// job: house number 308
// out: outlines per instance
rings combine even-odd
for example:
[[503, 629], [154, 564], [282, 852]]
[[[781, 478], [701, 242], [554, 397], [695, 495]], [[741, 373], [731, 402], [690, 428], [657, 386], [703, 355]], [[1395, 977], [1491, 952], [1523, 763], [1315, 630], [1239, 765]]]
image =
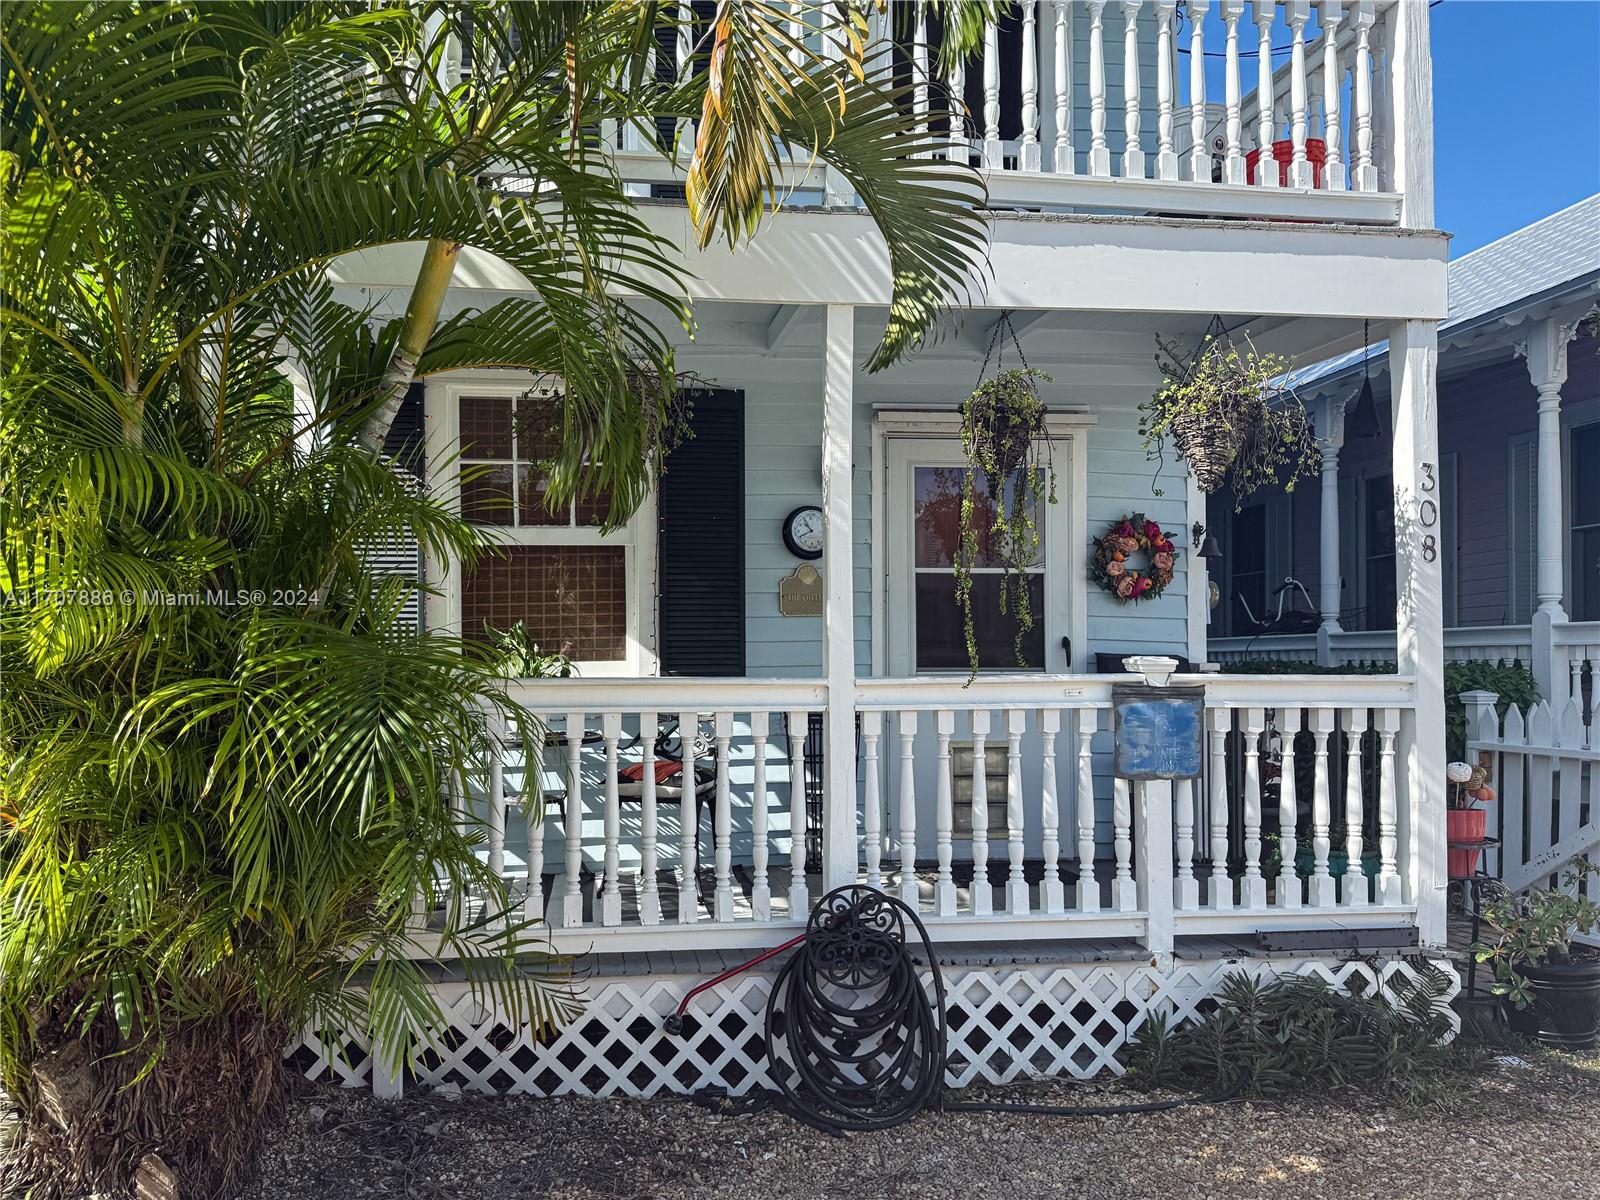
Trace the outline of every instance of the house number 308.
[[[1420, 491], [1425, 494], [1420, 498], [1418, 506], [1418, 521], [1423, 530], [1430, 530], [1438, 524], [1439, 512], [1436, 500], [1426, 493], [1434, 493], [1437, 488], [1435, 465], [1424, 461], [1421, 465], [1422, 477]], [[1421, 551], [1423, 560], [1429, 563], [1436, 561], [1438, 554], [1436, 535], [1427, 531], [1422, 538]]]

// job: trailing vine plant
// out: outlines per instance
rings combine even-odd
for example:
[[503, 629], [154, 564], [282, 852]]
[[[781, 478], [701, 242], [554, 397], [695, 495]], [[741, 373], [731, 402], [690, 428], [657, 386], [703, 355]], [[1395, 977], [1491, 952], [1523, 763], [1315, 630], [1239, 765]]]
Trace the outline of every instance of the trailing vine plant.
[[[994, 516], [987, 529], [987, 559], [1002, 566], [999, 609], [1015, 620], [1014, 652], [1019, 666], [1024, 664], [1023, 639], [1034, 623], [1027, 568], [1038, 560], [1039, 530], [1035, 514], [1042, 502], [1056, 503], [1055, 481], [1046, 422], [1048, 413], [1036, 386], [1052, 377], [1027, 365], [1007, 314], [1003, 313], [995, 328], [977, 386], [961, 407], [961, 433], [965, 464], [960, 512], [961, 538], [953, 559], [957, 599], [963, 618], [971, 685], [980, 665], [972, 607], [973, 570], [984, 550], [978, 502], [978, 480], [983, 480]], [[1015, 345], [1021, 367], [1006, 369], [1003, 365], [1005, 336]], [[991, 357], [997, 366], [993, 377], [985, 379]]]
[[1245, 335], [1243, 350], [1234, 342], [1219, 316], [1215, 318], [1191, 354], [1158, 336], [1156, 360], [1163, 374], [1163, 386], [1141, 408], [1140, 432], [1148, 458], [1162, 463], [1168, 436], [1206, 494], [1230, 483], [1237, 507], [1260, 486], [1280, 483], [1291, 493], [1300, 477], [1314, 469], [1316, 459], [1313, 426], [1302, 402], [1284, 380], [1292, 363], [1280, 354], [1258, 351]]

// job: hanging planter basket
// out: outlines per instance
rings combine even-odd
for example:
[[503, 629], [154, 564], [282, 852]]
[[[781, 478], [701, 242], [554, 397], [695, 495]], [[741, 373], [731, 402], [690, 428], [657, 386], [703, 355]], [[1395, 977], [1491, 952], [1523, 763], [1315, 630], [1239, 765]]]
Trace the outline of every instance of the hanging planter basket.
[[1164, 385], [1141, 409], [1140, 431], [1149, 457], [1163, 463], [1167, 438], [1205, 493], [1212, 494], [1229, 484], [1238, 502], [1264, 484], [1279, 484], [1291, 492], [1299, 478], [1314, 467], [1315, 449], [1312, 425], [1301, 401], [1283, 382], [1291, 363], [1281, 355], [1259, 352], [1245, 337], [1243, 349], [1234, 342], [1219, 316], [1214, 318], [1196, 349], [1186, 354], [1159, 338], [1156, 359], [1162, 370]]

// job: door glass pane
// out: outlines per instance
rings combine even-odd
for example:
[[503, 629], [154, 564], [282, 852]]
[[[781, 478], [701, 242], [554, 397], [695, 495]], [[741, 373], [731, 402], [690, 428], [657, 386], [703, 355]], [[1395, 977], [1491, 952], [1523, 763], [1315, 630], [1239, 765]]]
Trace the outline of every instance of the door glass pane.
[[[1042, 670], [1044, 666], [1044, 574], [1036, 571], [1027, 577], [1033, 625], [1022, 639], [1022, 662], [1018, 662], [1015, 643], [1017, 625], [1014, 614], [1000, 612], [1001, 574], [991, 573], [974, 575], [971, 598], [980, 669], [1017, 670]], [[953, 571], [926, 571], [915, 576], [916, 631], [915, 662], [917, 670], [963, 670], [969, 667], [962, 614], [956, 599]]]
[[[914, 469], [914, 515], [915, 567], [951, 567], [960, 548], [962, 492], [965, 468], [957, 466], [919, 466]], [[1001, 565], [990, 532], [997, 518], [997, 505], [981, 475], [975, 481], [973, 518], [978, 530], [978, 567], [996, 567]], [[1023, 490], [1023, 473], [1019, 470], [1008, 477], [1006, 491], [1014, 504], [1020, 491], [1035, 524], [1039, 521], [1038, 507]]]

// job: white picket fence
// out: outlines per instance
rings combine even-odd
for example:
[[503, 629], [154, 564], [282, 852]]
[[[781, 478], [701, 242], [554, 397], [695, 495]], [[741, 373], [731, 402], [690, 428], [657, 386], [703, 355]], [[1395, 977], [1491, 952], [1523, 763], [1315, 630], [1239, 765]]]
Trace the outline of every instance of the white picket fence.
[[[1560, 882], [1568, 866], [1583, 858], [1600, 868], [1600, 724], [1586, 724], [1581, 698], [1570, 698], [1555, 709], [1542, 700], [1524, 713], [1513, 704], [1502, 719], [1497, 715], [1495, 692], [1475, 691], [1461, 694], [1467, 709], [1467, 750], [1470, 759], [1490, 755], [1493, 786], [1497, 789], [1498, 818], [1490, 817], [1501, 841], [1498, 853], [1490, 856], [1491, 869], [1513, 892]], [[1600, 884], [1590, 879], [1590, 895], [1600, 891]]]

